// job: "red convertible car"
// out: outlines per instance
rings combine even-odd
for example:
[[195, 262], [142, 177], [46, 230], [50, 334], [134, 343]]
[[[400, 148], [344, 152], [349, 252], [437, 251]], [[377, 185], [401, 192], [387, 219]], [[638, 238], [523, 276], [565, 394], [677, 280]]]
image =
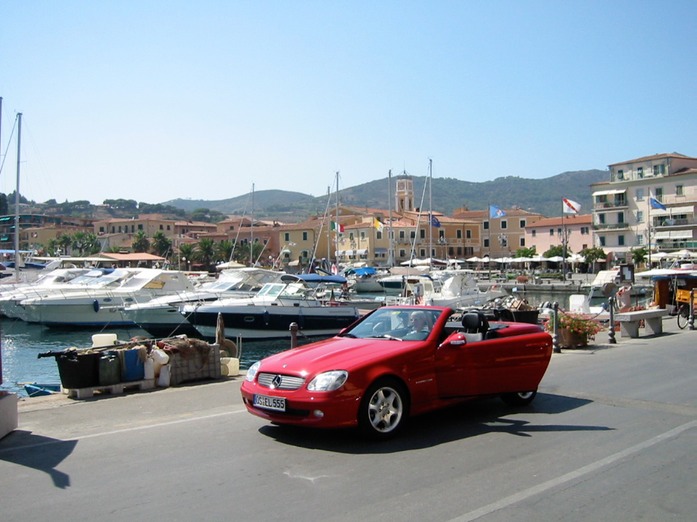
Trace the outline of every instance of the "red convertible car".
[[243, 400], [249, 412], [277, 424], [283, 424], [332, 428], [357, 426], [367, 435], [377, 438], [387, 438], [397, 433], [408, 417], [477, 397], [499, 395], [510, 405], [525, 405], [532, 401], [552, 355], [552, 337], [536, 324], [509, 322], [489, 322], [481, 312], [467, 312], [458, 317], [451, 308], [428, 306], [397, 306], [378, 308], [332, 338], [292, 349], [269, 357], [251, 366], [241, 389]]

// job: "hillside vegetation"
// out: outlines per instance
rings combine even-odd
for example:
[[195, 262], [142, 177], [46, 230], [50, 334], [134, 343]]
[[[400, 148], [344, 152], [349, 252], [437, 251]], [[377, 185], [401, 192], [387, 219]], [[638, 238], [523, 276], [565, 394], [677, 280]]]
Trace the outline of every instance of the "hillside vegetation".
[[[434, 211], [450, 214], [456, 209], [465, 207], [471, 210], [484, 210], [491, 204], [503, 208], [517, 207], [548, 216], [561, 216], [561, 199], [565, 197], [582, 204], [582, 213], [590, 212], [592, 202], [590, 184], [609, 180], [609, 172], [600, 170], [589, 170], [564, 173], [544, 179], [529, 179], [511, 176], [483, 182], [471, 182], [450, 178], [433, 178], [432, 201]], [[316, 197], [300, 193], [277, 190], [255, 191], [253, 204], [255, 217], [285, 221], [305, 218], [309, 215], [323, 213], [327, 205], [327, 196]], [[340, 190], [339, 199], [342, 204], [360, 207], [388, 209], [388, 177]], [[182, 209], [188, 212], [204, 208], [224, 214], [250, 215], [252, 210], [252, 193], [233, 198], [214, 201], [179, 199], [169, 201], [162, 204]], [[412, 176], [416, 206], [428, 208], [429, 194], [424, 192], [424, 186], [429, 178]], [[330, 206], [334, 205], [336, 196], [332, 193]], [[397, 176], [392, 176], [392, 181], [393, 191]]]

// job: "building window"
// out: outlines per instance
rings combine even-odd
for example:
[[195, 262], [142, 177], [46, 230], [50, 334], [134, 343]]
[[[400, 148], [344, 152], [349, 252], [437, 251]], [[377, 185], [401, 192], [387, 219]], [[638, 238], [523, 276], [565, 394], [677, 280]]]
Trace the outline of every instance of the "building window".
[[531, 232], [531, 235], [534, 239], [536, 236], [536, 229], [533, 229]]
[[606, 221], [605, 216], [605, 214], [598, 214], [598, 220], [599, 224], [604, 225]]
[[410, 237], [412, 240], [416, 238], [416, 232], [415, 230], [411, 230], [410, 233]]
[[456, 232], [456, 239], [462, 239], [462, 230], [458, 229]]
[[138, 224], [138, 230], [143, 230], [143, 226], [142, 224]]
[[624, 212], [619, 212], [617, 216], [617, 220], [618, 224], [624, 224], [625, 220], [624, 219]]
[[684, 196], [684, 186], [682, 185], [676, 185], [676, 196]]
[[525, 219], [521, 219], [519, 222], [519, 226], [522, 230], [523, 229], [526, 227], [526, 221]]
[[500, 228], [503, 229], [507, 229], [507, 220], [502, 219], [500, 223]]
[[382, 239], [383, 235], [381, 231], [377, 231], [376, 235], [376, 239]]
[[363, 240], [365, 239], [365, 233], [364, 231], [360, 231], [360, 239]]
[[642, 188], [637, 188], [635, 192], [635, 197], [637, 201], [643, 201], [644, 199], [644, 189]]
[[617, 173], [617, 179], [620, 180], [624, 180], [624, 172], [621, 168]]
[[284, 242], [289, 242], [290, 240], [290, 233], [286, 232], [285, 234], [284, 232]]
[[303, 241], [307, 241], [308, 239], [308, 234], [305, 230], [302, 234], [302, 237]]
[[484, 239], [483, 244], [484, 248], [489, 248], [489, 239], [487, 238], [488, 239]]
[[406, 253], [404, 249], [400, 249], [399, 252], [399, 256], [400, 258], [404, 258], [406, 257]]
[[639, 223], [643, 223], [644, 221], [644, 215], [643, 211], [637, 211], [636, 216], [636, 222]]
[[424, 229], [419, 230], [420, 236], [421, 239], [425, 239], [426, 235], [426, 230]]
[[523, 237], [521, 237], [519, 243], [520, 248], [525, 247], [525, 238]]
[[663, 189], [662, 187], [659, 187], [655, 188], [655, 196], [658, 201], [662, 202], [663, 198]]
[[484, 221], [483, 224], [483, 228], [484, 230], [488, 230], [489, 228], [489, 221]]
[[643, 167], [638, 167], [637, 170], [637, 176], [640, 180], [641, 179], [644, 177]]
[[402, 240], [406, 239], [405, 238], [405, 232], [404, 230], [400, 230], [399, 233], [399, 238]]
[[620, 246], [624, 246], [625, 244], [625, 240], [624, 235], [619, 235], [618, 238], [618, 245]]
[[638, 234], [636, 238], [637, 240], [637, 244], [639, 245], [643, 245], [644, 243], [644, 235], [642, 234]]
[[550, 236], [554, 236], [554, 229], [549, 229], [549, 234]]
[[601, 247], [605, 247], [606, 245], [606, 240], [605, 236], [598, 236], [599, 246]]
[[466, 239], [470, 239], [472, 238], [472, 234], [470, 229], [466, 230]]

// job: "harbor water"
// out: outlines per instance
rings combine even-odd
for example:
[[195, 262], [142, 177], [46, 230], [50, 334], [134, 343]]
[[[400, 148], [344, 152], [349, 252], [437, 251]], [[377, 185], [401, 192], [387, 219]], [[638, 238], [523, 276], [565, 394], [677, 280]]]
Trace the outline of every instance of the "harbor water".
[[[0, 388], [25, 396], [23, 383], [35, 382], [53, 384], [60, 384], [60, 379], [55, 358], [37, 358], [40, 353], [60, 351], [73, 347], [84, 348], [91, 346], [92, 335], [105, 333], [105, 331], [84, 329], [76, 330], [53, 329], [36, 324], [31, 324], [18, 320], [0, 318], [0, 342], [2, 353], [2, 363], [3, 383]], [[241, 345], [241, 353], [240, 368], [245, 369], [261, 358], [288, 349], [290, 345], [290, 340], [275, 340], [266, 341], [244, 341]], [[119, 341], [127, 341], [134, 337], [151, 337], [146, 331], [135, 327], [109, 330], [117, 335]], [[298, 344], [305, 344], [315, 339], [309, 339], [299, 336]]]

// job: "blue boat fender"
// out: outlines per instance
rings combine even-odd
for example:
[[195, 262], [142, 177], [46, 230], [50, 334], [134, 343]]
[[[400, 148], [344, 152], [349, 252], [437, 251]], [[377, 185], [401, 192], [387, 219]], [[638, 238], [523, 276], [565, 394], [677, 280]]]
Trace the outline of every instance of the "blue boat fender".
[[93, 308], [96, 314], [97, 313], [98, 313], [100, 309], [99, 301], [96, 298], [93, 302]]

